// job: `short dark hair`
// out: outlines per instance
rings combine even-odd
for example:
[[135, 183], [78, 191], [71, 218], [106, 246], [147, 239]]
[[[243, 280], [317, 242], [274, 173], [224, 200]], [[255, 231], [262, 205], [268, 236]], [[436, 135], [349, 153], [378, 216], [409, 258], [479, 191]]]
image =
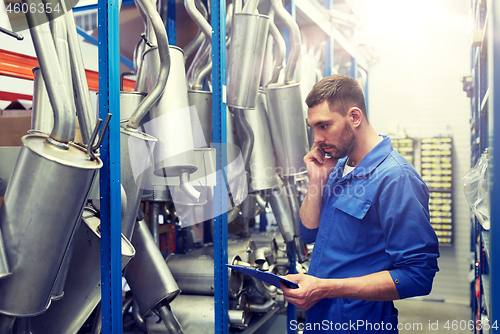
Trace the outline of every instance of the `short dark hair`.
[[345, 116], [348, 110], [352, 107], [358, 107], [363, 113], [363, 114], [367, 120], [367, 116], [365, 99], [362, 87], [355, 79], [342, 74], [334, 74], [324, 78], [315, 84], [305, 101], [309, 108], [313, 107], [324, 102], [326, 100], [332, 112], [334, 106], [339, 106], [338, 111]]

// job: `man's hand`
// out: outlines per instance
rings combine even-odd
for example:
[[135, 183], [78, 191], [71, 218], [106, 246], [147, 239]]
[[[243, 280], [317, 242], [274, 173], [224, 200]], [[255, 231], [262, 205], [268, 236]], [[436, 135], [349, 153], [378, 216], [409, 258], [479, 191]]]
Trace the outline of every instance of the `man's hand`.
[[280, 286], [283, 291], [285, 300], [302, 309], [307, 310], [316, 304], [320, 300], [325, 297], [320, 293], [319, 287], [319, 283], [321, 279], [311, 276], [303, 274], [295, 274], [291, 275], [288, 275], [283, 278], [293, 282], [298, 282], [299, 288], [295, 289], [290, 289], [286, 287], [280, 282]]
[[327, 180], [329, 175], [333, 170], [338, 160], [338, 159], [329, 158], [325, 156], [325, 152], [319, 145], [315, 143], [308, 154], [303, 159], [308, 171], [310, 182], [325, 184]]

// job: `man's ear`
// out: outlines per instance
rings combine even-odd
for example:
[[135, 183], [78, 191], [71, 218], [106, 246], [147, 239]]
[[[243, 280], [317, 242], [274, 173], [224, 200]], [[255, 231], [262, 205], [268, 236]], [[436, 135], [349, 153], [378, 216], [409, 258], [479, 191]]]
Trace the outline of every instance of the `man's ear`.
[[352, 123], [355, 128], [359, 126], [360, 126], [361, 123], [363, 119], [363, 114], [361, 110], [357, 107], [352, 107], [348, 112], [349, 117]]

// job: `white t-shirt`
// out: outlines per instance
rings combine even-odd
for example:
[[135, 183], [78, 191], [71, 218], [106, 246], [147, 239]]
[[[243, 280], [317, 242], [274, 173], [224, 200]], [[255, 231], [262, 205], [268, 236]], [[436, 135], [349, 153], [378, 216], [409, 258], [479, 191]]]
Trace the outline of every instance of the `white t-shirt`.
[[343, 177], [348, 174], [353, 170], [356, 168], [354, 167], [349, 166], [347, 162], [346, 162], [343, 173]]

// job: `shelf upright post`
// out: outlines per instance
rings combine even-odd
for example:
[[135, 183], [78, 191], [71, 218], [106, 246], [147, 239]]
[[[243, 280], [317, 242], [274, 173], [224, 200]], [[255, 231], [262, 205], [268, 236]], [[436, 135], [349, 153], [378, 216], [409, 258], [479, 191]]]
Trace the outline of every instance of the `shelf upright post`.
[[226, 85], [226, 29], [225, 22], [226, 0], [211, 1], [212, 48], [212, 133], [213, 145], [217, 148], [216, 165], [217, 175], [213, 205], [214, 214], [223, 213], [214, 218], [213, 236], [214, 252], [214, 281], [215, 333], [227, 334], [229, 330], [228, 312], [229, 308], [228, 283], [228, 270], [225, 264], [227, 264], [228, 230], [227, 213], [228, 201], [226, 183], [227, 150], [226, 146], [227, 142]]
[[[289, 258], [290, 263], [289, 274], [297, 274], [296, 265], [296, 253], [292, 243], [288, 243], [287, 246], [287, 254]], [[296, 323], [297, 321], [297, 311], [296, 306], [290, 303], [288, 303], [287, 310], [287, 324]], [[287, 326], [287, 334], [295, 334], [296, 330], [291, 328], [293, 327], [291, 326]]]
[[[487, 4], [489, 18], [488, 29], [488, 57], [489, 79], [489, 110], [488, 114], [489, 122], [489, 131], [490, 163], [493, 167], [489, 169], [491, 186], [490, 189], [490, 197], [492, 201], [496, 201], [500, 195], [500, 154], [496, 153], [496, 148], [500, 148], [500, 102], [497, 103], [496, 99], [500, 94], [500, 61], [497, 60], [500, 55], [500, 42], [498, 39], [498, 32], [500, 28], [500, 4], [496, 1], [489, 0]], [[492, 324], [497, 321], [500, 321], [500, 311], [499, 307], [500, 295], [500, 284], [494, 284], [500, 280], [500, 244], [495, 241], [500, 240], [500, 208], [492, 202], [491, 209], [491, 221], [490, 238], [493, 242], [490, 243], [490, 280], [492, 283], [490, 289], [491, 294], [490, 298], [491, 310], [489, 317]], [[491, 326], [491, 333], [499, 333], [498, 327]], [[499, 326], [498, 322], [495, 325]]]
[[100, 208], [101, 230], [101, 292], [102, 334], [121, 334], [123, 325], [122, 319], [121, 252], [121, 203], [120, 138], [120, 113], [119, 84], [120, 70], [119, 55], [119, 17], [118, 0], [98, 0], [98, 27], [99, 43], [98, 47], [99, 61], [99, 117], [104, 120], [108, 113], [113, 114], [100, 151], [103, 166], [100, 171]]
[[[332, 36], [331, 35], [327, 38], [325, 46], [325, 64], [324, 73], [325, 77], [326, 77], [332, 74], [332, 69], [334, 66], [334, 40]], [[324, 3], [325, 9], [330, 10], [328, 9], [333, 9], [333, 6], [334, 0], [324, 0]]]
[[174, 0], [168, 0], [167, 5], [167, 21], [166, 28], [168, 39], [170, 45], [177, 45], [176, 40], [176, 1]]
[[[287, 246], [287, 253], [290, 263], [289, 275], [296, 273], [295, 265], [296, 261], [296, 256], [295, 249], [290, 242]], [[287, 323], [289, 324], [297, 320], [296, 306], [288, 302], [287, 311]], [[290, 31], [285, 27], [285, 32], [286, 54], [288, 59], [291, 50]], [[295, 21], [296, 19], [296, 6], [294, 0], [290, 0], [290, 3], [285, 6], [286, 9], [290, 14]], [[295, 334], [297, 330], [292, 330], [290, 326], [287, 326], [287, 334]]]

